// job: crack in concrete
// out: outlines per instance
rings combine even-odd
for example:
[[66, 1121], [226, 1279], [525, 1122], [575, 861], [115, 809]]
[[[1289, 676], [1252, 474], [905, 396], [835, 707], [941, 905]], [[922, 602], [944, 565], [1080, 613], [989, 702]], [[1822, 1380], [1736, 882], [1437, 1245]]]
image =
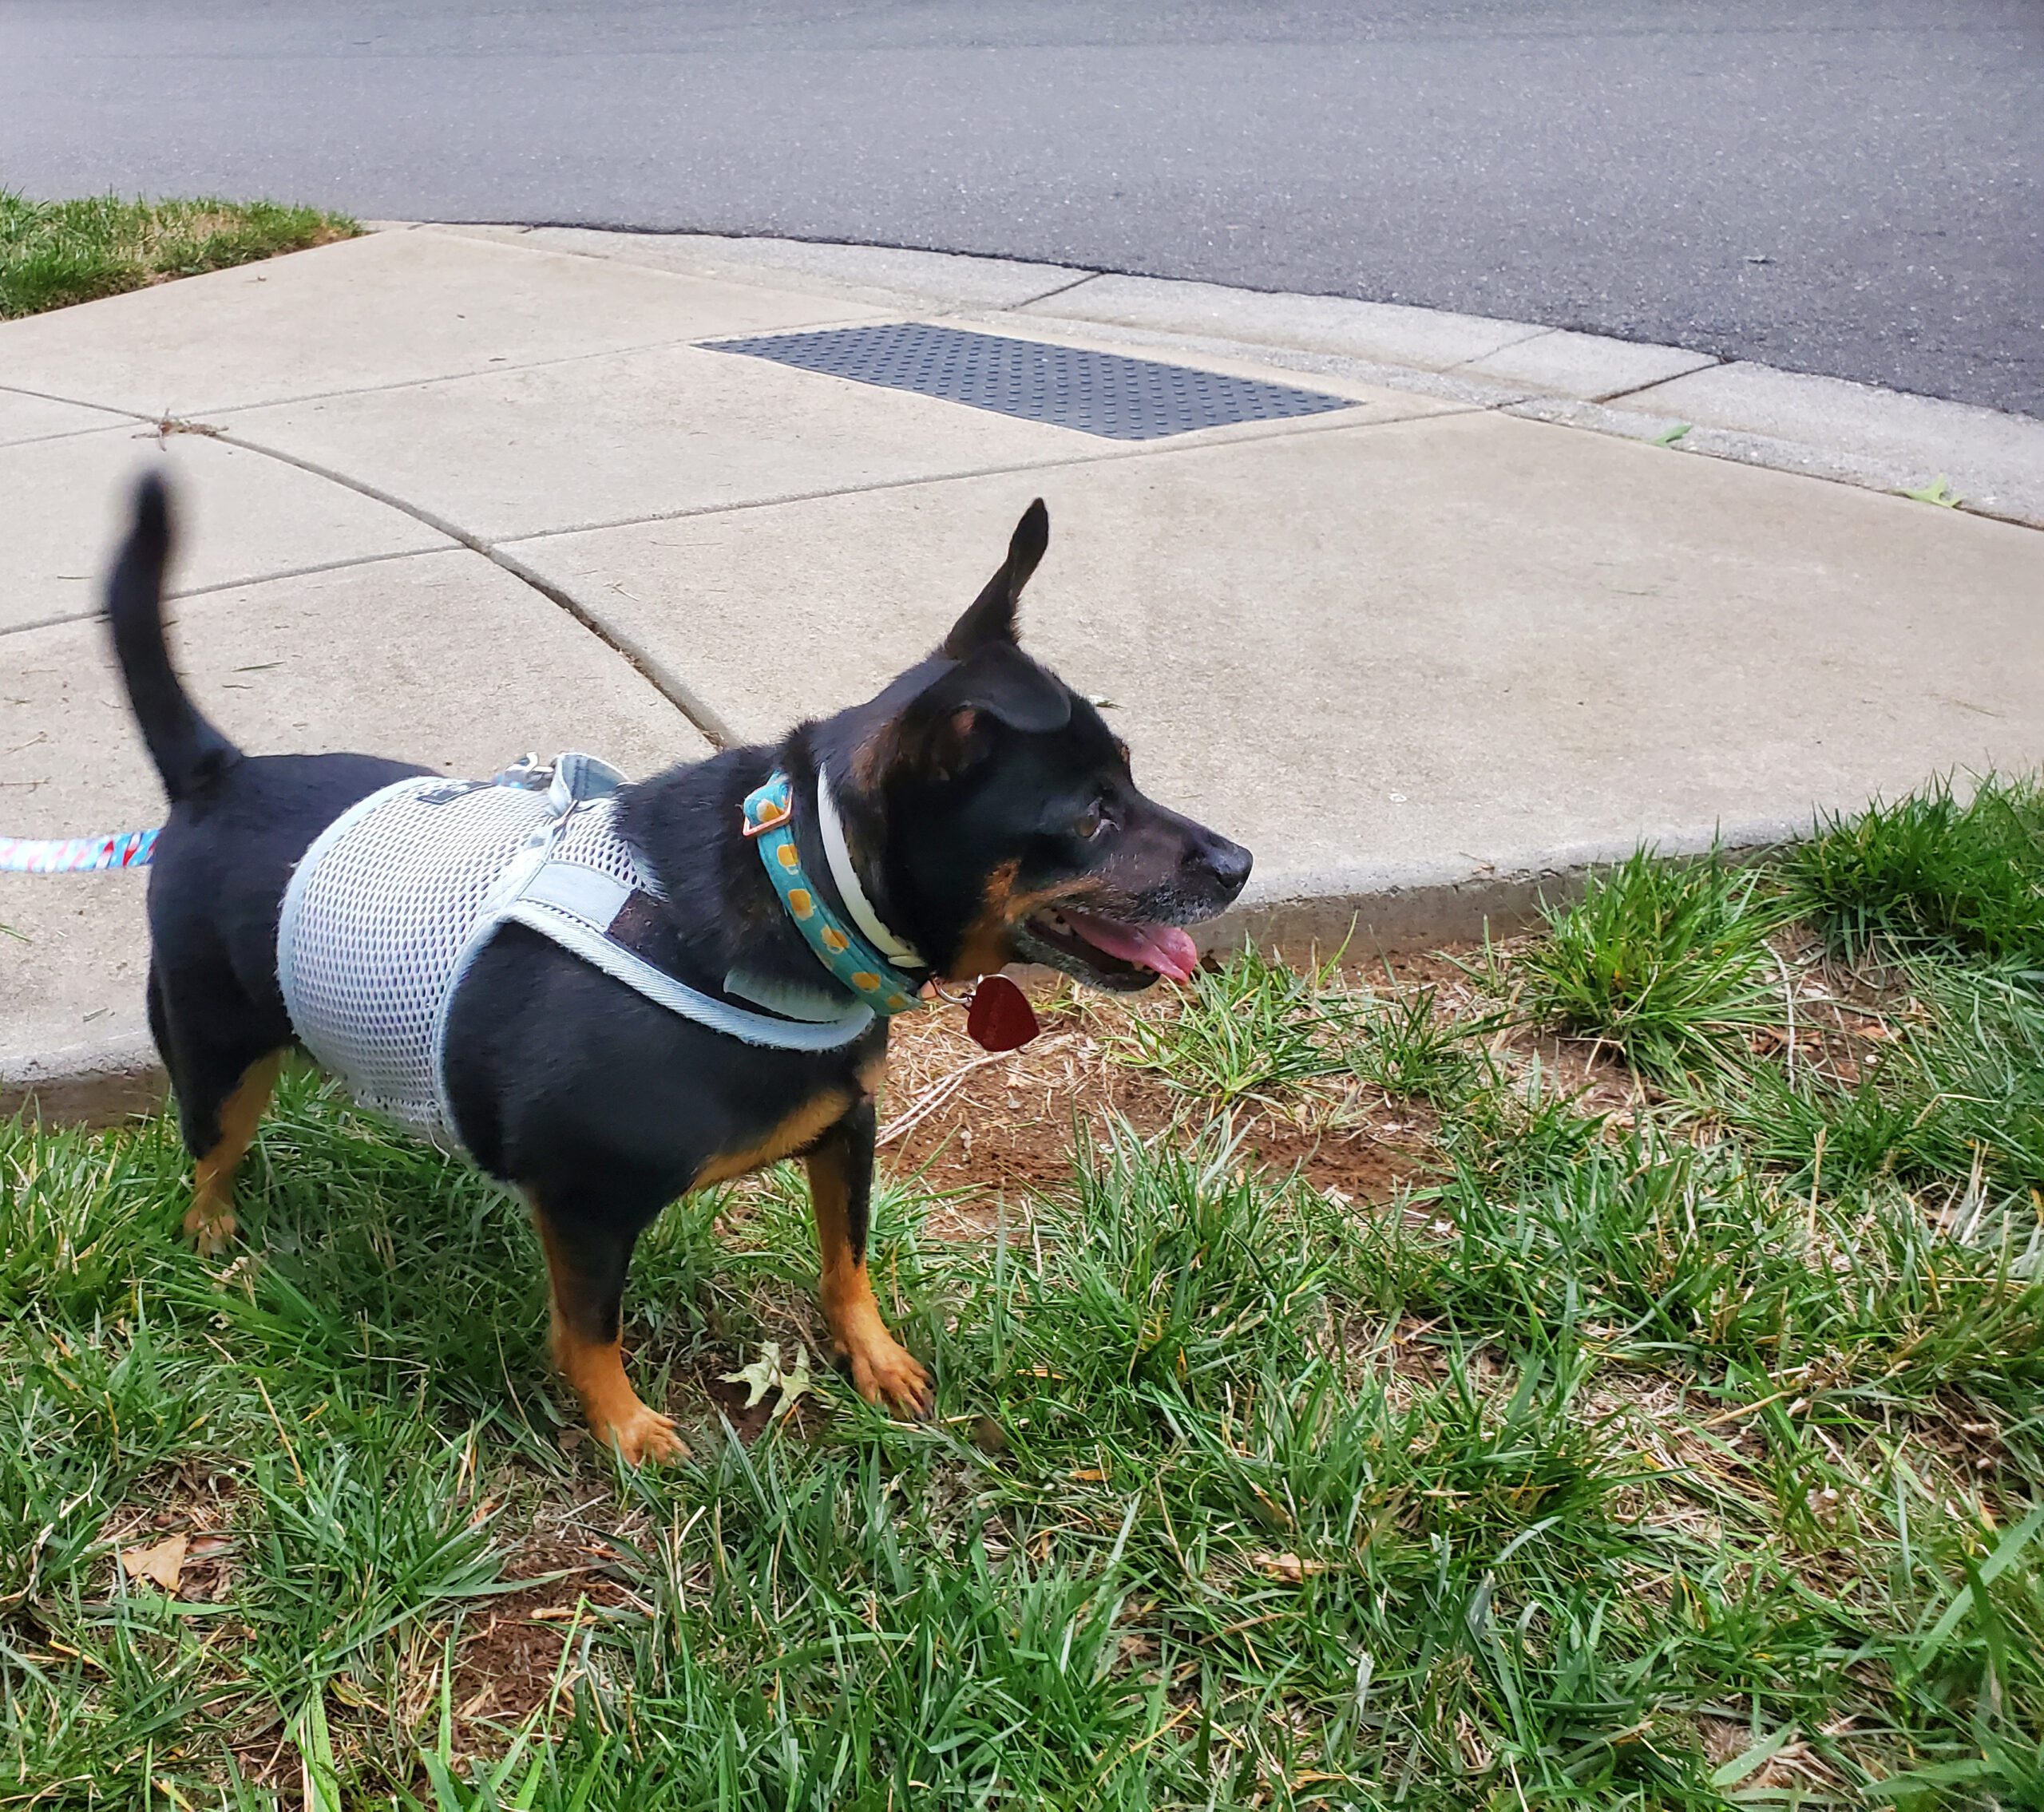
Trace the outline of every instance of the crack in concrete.
[[1437, 370], [1443, 374], [1455, 372], [1477, 364], [1503, 351], [1525, 346], [1536, 340], [1552, 336], [1564, 330], [1559, 328], [1534, 326], [1527, 333]]
[[1095, 280], [1104, 273], [1095, 271], [1087, 271], [1068, 282], [1036, 295], [1004, 306], [1002, 312], [1018, 312], [1042, 302], [1068, 294]]
[[398, 510], [484, 558], [562, 610], [622, 658], [717, 749], [730, 746], [729, 730], [705, 702], [686, 690], [664, 683], [634, 646], [617, 638], [602, 622], [565, 591], [545, 580], [488, 541], [430, 510], [353, 477], [229, 431], [218, 437], [224, 441], [278, 461]]
[[1599, 406], [1606, 406], [1618, 399], [1635, 396], [1702, 370], [1709, 370], [1729, 362], [1722, 355], [1695, 353], [1698, 363], [1682, 371], [1666, 374], [1640, 383], [1596, 395], [1584, 400]]
[[[534, 574], [514, 556], [502, 556], [489, 543], [423, 507], [347, 474], [227, 429], [208, 437], [291, 466], [396, 510], [438, 533], [458, 547], [478, 554], [560, 608], [626, 661], [717, 749], [729, 746], [731, 738], [720, 716], [690, 690], [673, 683], [664, 683], [640, 651], [618, 640], [602, 623], [565, 592]], [[446, 552], [450, 549], [426, 549], [342, 562], [269, 576], [277, 579], [422, 553]], [[109, 406], [85, 402], [81, 405], [149, 425], [166, 418]], [[17, 627], [24, 630], [85, 619], [97, 611], [44, 619]], [[190, 596], [266, 580], [247, 580], [170, 595]], [[23, 391], [47, 401], [69, 403], [76, 399], [44, 392]]]
[[[114, 406], [105, 405], [12, 384], [0, 384], [0, 391], [118, 416], [128, 419], [141, 419], [133, 412]], [[101, 431], [93, 429], [73, 431], [79, 433]]]

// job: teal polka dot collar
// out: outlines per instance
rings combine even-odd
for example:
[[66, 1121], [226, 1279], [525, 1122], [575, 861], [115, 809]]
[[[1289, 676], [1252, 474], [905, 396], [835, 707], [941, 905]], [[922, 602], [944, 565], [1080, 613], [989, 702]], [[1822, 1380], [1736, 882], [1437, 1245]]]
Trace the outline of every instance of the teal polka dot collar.
[[794, 787], [788, 774], [778, 771], [743, 801], [744, 834], [755, 842], [770, 882], [791, 920], [821, 963], [846, 989], [879, 1015], [889, 1017], [919, 1006], [920, 981], [905, 972], [905, 967], [927, 967], [912, 948], [888, 930], [874, 913], [850, 862], [826, 780], [819, 773], [817, 785], [818, 816], [826, 856], [840, 896], [859, 925], [849, 924], [832, 909], [804, 871], [794, 832]]

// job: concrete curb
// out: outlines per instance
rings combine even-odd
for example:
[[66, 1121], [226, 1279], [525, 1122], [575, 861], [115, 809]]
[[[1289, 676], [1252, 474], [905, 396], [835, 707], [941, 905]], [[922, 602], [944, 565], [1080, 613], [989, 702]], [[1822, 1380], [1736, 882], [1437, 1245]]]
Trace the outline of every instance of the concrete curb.
[[[1250, 944], [1303, 961], [1345, 948], [1350, 954], [1385, 957], [1519, 933], [1538, 924], [1543, 909], [1579, 897], [1587, 879], [1632, 854], [1630, 845], [1587, 847], [1475, 875], [1447, 865], [1426, 870], [1357, 868], [1296, 879], [1273, 896], [1238, 908], [1202, 928], [1197, 938], [1202, 951], [1226, 951]], [[42, 1054], [0, 1052], [0, 1118], [18, 1114], [50, 1123], [109, 1126], [164, 1106], [168, 1082], [153, 1044], [144, 1037], [81, 1044]], [[1802, 826], [1769, 822], [1701, 837], [1670, 836], [1655, 843], [1659, 853], [1673, 857], [1698, 856], [1716, 847], [1737, 858], [1757, 856], [1799, 835]]]
[[771, 239], [482, 224], [410, 228], [529, 240], [552, 251], [774, 285], [819, 289], [862, 302], [961, 315], [1016, 330], [1026, 322], [1065, 322], [1136, 346], [1253, 359], [1303, 373], [1317, 372], [1636, 441], [1666, 441], [1671, 449], [1892, 493], [1927, 490], [1942, 480], [1961, 510], [2044, 529], [2044, 420], [1863, 384], [1535, 323], [1320, 295], [1259, 291], [964, 255]]
[[168, 1094], [168, 1080], [153, 1042], [145, 1037], [78, 1044], [46, 1053], [0, 1052], [0, 1118], [18, 1114], [46, 1122], [101, 1126], [116, 1124], [162, 1106]]
[[[1480, 876], [1358, 875], [1347, 888], [1335, 876], [1328, 892], [1301, 892], [1238, 908], [1202, 929], [1198, 940], [1203, 950], [1228, 949], [1250, 942], [1298, 958], [1341, 948], [1386, 956], [1517, 932], [1536, 923], [1542, 903], [1559, 903], [1575, 896], [1598, 864], [1586, 864]], [[78, 1045], [52, 1053], [0, 1052], [0, 1118], [18, 1113], [50, 1123], [109, 1126], [163, 1106], [168, 1082], [152, 1043], [141, 1039]]]

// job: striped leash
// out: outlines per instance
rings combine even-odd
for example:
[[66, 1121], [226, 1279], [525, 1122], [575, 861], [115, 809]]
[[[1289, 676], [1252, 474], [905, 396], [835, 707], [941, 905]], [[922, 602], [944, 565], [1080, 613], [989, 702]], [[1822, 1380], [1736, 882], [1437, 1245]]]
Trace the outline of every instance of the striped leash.
[[152, 861], [158, 830], [149, 829], [102, 836], [61, 839], [39, 839], [0, 836], [0, 872], [44, 874], [71, 873], [147, 867]]

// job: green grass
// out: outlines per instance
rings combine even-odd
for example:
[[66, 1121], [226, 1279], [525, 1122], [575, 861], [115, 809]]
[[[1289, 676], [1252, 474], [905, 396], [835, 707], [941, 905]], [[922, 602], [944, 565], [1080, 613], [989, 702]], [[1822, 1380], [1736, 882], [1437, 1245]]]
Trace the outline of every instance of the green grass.
[[1843, 953], [1852, 959], [1928, 955], [2010, 962], [2044, 971], [2044, 790], [2034, 778], [2010, 779], [1989, 775], [1966, 797], [1945, 780], [1891, 804], [1878, 804], [1855, 820], [1821, 819], [1812, 837], [1791, 851], [1785, 866], [1796, 905]]
[[[1832, 1014], [1822, 951], [1784, 924], [1800, 870], [1628, 864], [1605, 892], [1454, 982], [1412, 988], [1242, 957], [1151, 1016], [1121, 1053], [1172, 1086], [1186, 1112], [1149, 1141], [1111, 1118], [1089, 1127], [1070, 1181], [964, 1243], [925, 1231], [944, 1203], [912, 1178], [885, 1189], [874, 1271], [887, 1312], [938, 1377], [936, 1417], [909, 1426], [867, 1409], [832, 1374], [792, 1418], [741, 1442], [707, 1388], [770, 1339], [818, 1346], [805, 1192], [792, 1170], [675, 1206], [641, 1248], [627, 1335], [641, 1390], [682, 1416], [695, 1458], [635, 1475], [589, 1449], [545, 1363], [539, 1257], [521, 1211], [477, 1177], [289, 1078], [244, 1177], [241, 1256], [208, 1267], [178, 1240], [184, 1161], [161, 1119], [110, 1133], [0, 1130], [0, 1806], [648, 1807], [1721, 1808], [1737, 1805], [2015, 1808], [2044, 1801], [2044, 998], [2022, 966], [1943, 943], [1894, 971], [1878, 1007]], [[1258, 1100], [1296, 1117], [1426, 1108], [1423, 1171], [1388, 1201], [1360, 1206], [1248, 1161], [1235, 1122]], [[1524, 1019], [1572, 977], [1577, 1035], [1657, 1063], [1670, 1085], [1598, 1108]], [[180, 1529], [196, 1541], [180, 1596], [125, 1576], [115, 1557]], [[1798, 992], [1799, 1058], [1745, 1035]]]
[[1424, 985], [1403, 990], [1396, 987], [1362, 1004], [1345, 1028], [1344, 1049], [1349, 1070], [1360, 1080], [1382, 1090], [1390, 1099], [1444, 1106], [1469, 1095], [1480, 1082], [1494, 1075], [1480, 1037], [1491, 1025], [1457, 1021], [1443, 1009], [1437, 986]]
[[1343, 1061], [1328, 1037], [1347, 1011], [1329, 987], [1332, 969], [1297, 971], [1252, 946], [1194, 974], [1181, 1012], [1166, 1020], [1136, 1018], [1123, 1041], [1128, 1058], [1194, 1098], [1223, 1106], [1247, 1098], [1262, 1098], [1341, 1070]]
[[0, 189], [0, 319], [22, 316], [137, 289], [166, 279], [202, 274], [353, 235], [359, 230], [352, 220], [312, 208], [208, 199], [148, 202], [108, 196], [51, 202], [35, 202], [12, 192]]
[[1765, 936], [1779, 916], [1761, 892], [1759, 871], [1731, 867], [1716, 854], [1693, 862], [1666, 862], [1644, 849], [1587, 884], [1579, 902], [1547, 912], [1549, 934], [1516, 968], [1523, 1008], [1535, 1019], [1566, 1032], [1606, 1041], [1641, 1075], [1666, 1084], [1734, 1062], [1746, 1035], [1777, 1019], [1781, 1007]]

